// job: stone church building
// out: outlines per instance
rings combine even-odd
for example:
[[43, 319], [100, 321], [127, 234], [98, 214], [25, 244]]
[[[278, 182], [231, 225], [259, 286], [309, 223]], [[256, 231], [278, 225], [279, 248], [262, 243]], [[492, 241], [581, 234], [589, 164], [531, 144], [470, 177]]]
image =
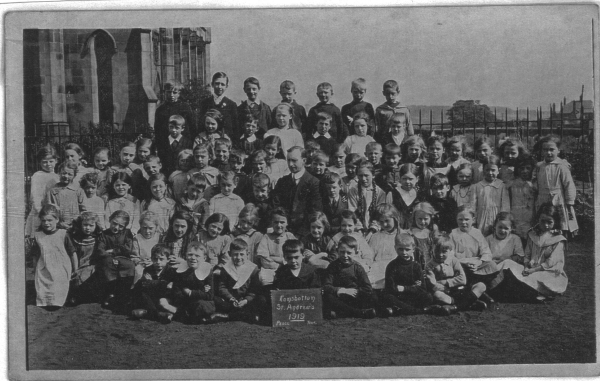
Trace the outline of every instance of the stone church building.
[[195, 27], [191, 28], [127, 29], [29, 29], [24, 31], [24, 78], [25, 134], [30, 135], [47, 133], [64, 135], [78, 132], [79, 128], [90, 123], [112, 123], [117, 130], [130, 131], [137, 125], [154, 124], [154, 114], [161, 97], [162, 84], [169, 79], [177, 79], [185, 84], [192, 80], [199, 79], [208, 84], [210, 73], [210, 49], [211, 37], [210, 28]]

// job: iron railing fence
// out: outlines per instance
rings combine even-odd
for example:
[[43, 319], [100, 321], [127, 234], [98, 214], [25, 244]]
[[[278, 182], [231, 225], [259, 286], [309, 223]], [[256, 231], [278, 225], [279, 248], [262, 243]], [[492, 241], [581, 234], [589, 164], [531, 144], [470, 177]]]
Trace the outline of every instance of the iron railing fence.
[[[510, 120], [508, 109], [501, 110], [493, 109], [494, 120], [486, 120], [485, 112], [482, 120], [465, 122], [465, 114], [460, 115], [463, 119], [454, 117], [452, 122], [447, 114], [447, 110], [442, 110], [439, 118], [435, 122], [433, 110], [425, 114], [421, 109], [412, 116], [415, 133], [421, 135], [425, 139], [433, 133], [448, 136], [463, 135], [471, 145], [478, 136], [484, 134], [491, 137], [496, 147], [502, 139], [509, 136], [519, 138], [530, 152], [539, 137], [548, 134], [557, 134], [563, 142], [560, 155], [572, 164], [572, 173], [575, 180], [580, 183], [584, 194], [593, 192], [593, 160], [589, 159], [594, 156], [593, 139], [593, 119], [583, 113], [583, 105], [577, 118], [570, 113], [565, 115], [562, 103], [559, 110], [551, 106], [545, 118], [542, 108], [521, 110], [517, 108]], [[29, 196], [30, 177], [39, 169], [35, 156], [39, 148], [49, 143], [54, 144], [59, 156], [59, 162], [63, 159], [65, 144], [73, 142], [79, 144], [85, 152], [88, 165], [93, 165], [93, 152], [98, 147], [108, 147], [113, 156], [111, 162], [116, 163], [120, 145], [127, 141], [134, 141], [142, 137], [153, 138], [153, 128], [146, 124], [135, 123], [126, 131], [117, 130], [114, 124], [110, 123], [79, 125], [74, 134], [70, 132], [73, 127], [64, 122], [51, 122], [34, 126], [32, 135], [25, 135], [24, 169], [27, 200]], [[473, 158], [472, 152], [464, 155]]]

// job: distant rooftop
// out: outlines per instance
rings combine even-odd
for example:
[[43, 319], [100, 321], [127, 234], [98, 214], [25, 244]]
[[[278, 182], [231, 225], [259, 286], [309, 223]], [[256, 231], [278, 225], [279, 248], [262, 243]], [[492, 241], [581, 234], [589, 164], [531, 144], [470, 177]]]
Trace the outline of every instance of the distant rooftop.
[[[578, 110], [582, 109], [581, 108], [581, 102], [579, 101], [572, 101], [568, 103], [564, 106], [563, 112], [566, 113], [572, 113], [574, 107]], [[585, 100], [583, 101], [584, 113], [593, 113], [594, 111], [593, 102], [590, 100]]]

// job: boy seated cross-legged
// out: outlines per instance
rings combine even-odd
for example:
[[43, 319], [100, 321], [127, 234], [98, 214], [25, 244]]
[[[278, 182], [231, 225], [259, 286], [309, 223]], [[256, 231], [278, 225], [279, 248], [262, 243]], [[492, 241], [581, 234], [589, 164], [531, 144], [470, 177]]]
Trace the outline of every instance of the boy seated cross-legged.
[[216, 307], [218, 312], [211, 316], [211, 321], [216, 322], [230, 320], [243, 320], [255, 322], [260, 322], [260, 317], [261, 307], [260, 298], [255, 298], [261, 291], [259, 276], [259, 269], [257, 265], [247, 260], [248, 245], [244, 239], [236, 238], [231, 243], [229, 252], [230, 260], [224, 265], [219, 278], [219, 283], [215, 300]]
[[375, 308], [378, 304], [377, 298], [372, 288], [367, 274], [362, 265], [351, 258], [358, 253], [358, 242], [353, 236], [343, 236], [338, 243], [338, 258], [328, 266], [324, 284], [324, 312], [325, 316], [333, 319], [339, 316], [364, 318], [368, 319], [376, 317], [376, 312]]

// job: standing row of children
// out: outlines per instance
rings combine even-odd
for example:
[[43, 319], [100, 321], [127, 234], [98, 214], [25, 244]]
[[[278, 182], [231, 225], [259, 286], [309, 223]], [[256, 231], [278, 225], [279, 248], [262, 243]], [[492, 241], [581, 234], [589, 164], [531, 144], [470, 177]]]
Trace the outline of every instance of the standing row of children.
[[[574, 189], [567, 163], [558, 157], [559, 141], [551, 136], [538, 141], [544, 160], [534, 166], [521, 143], [510, 139], [500, 146], [503, 162], [491, 153], [491, 142], [483, 136], [474, 144], [479, 160], [471, 165], [461, 154], [467, 150], [462, 138], [429, 137], [426, 147], [421, 137], [410, 134], [408, 113], [391, 114], [386, 132], [374, 129], [379, 143], [368, 135], [371, 120], [366, 113], [353, 116], [354, 135], [372, 140], [346, 138], [333, 144], [333, 161], [316, 140], [305, 150], [303, 136], [291, 129], [293, 110], [284, 104], [274, 110], [279, 132], [268, 131], [260, 147], [247, 154], [224, 135], [202, 140], [211, 127], [222, 128], [223, 119], [218, 110], [208, 110], [204, 117], [206, 129], [195, 138], [191, 149], [180, 146], [187, 121], [179, 114], [168, 117], [168, 137], [161, 154], [157, 126], [156, 141], [145, 139], [122, 146], [119, 165], [110, 166], [108, 148], [98, 148], [94, 154], [94, 168], [84, 167], [82, 148], [72, 143], [67, 146], [57, 175], [53, 172], [58, 157], [52, 147], [46, 147], [38, 153], [41, 170], [32, 177], [32, 209], [26, 225], [35, 244], [37, 305], [62, 306], [70, 290], [74, 300], [100, 298], [107, 307], [122, 306], [134, 314], [169, 321], [174, 317], [197, 322], [243, 317], [268, 319], [270, 289], [323, 287], [326, 315], [372, 316], [426, 312], [448, 314], [460, 308], [480, 308], [493, 300], [486, 292], [504, 289], [542, 299], [562, 293], [566, 287], [562, 230], [574, 229]], [[306, 133], [326, 143], [332, 116], [321, 112], [315, 128]], [[162, 158], [171, 146], [170, 157], [180, 168], [165, 171]], [[521, 240], [510, 233], [512, 229], [527, 242], [524, 254]], [[245, 124], [246, 132], [256, 129], [256, 120]], [[517, 206], [519, 214], [506, 213]], [[386, 136], [392, 139], [381, 149]]]

